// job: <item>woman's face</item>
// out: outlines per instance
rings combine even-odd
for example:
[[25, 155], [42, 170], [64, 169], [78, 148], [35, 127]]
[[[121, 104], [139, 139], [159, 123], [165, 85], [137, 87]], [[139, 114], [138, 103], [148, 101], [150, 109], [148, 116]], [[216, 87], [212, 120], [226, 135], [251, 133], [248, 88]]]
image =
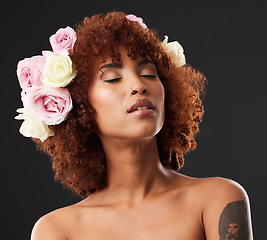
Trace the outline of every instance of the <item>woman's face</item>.
[[[113, 64], [111, 58], [98, 66], [96, 75], [89, 89], [88, 94], [89, 100], [91, 104], [96, 111], [96, 122], [98, 126], [98, 133], [99, 137], [109, 137], [135, 139], [148, 138], [156, 135], [162, 127], [164, 122], [164, 105], [165, 93], [163, 85], [158, 77], [156, 67], [151, 61], [149, 57], [143, 58], [139, 56], [134, 61], [127, 56], [127, 49], [120, 47], [121, 62]], [[136, 103], [140, 105], [132, 105]]]

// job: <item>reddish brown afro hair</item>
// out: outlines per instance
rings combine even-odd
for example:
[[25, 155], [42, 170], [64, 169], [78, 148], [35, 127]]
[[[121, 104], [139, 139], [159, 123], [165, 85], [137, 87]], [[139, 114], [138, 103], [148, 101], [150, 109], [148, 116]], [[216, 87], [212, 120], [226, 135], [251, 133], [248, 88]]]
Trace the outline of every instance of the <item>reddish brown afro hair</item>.
[[157, 135], [157, 141], [161, 163], [167, 168], [177, 171], [184, 165], [184, 154], [196, 147], [195, 137], [199, 130], [198, 126], [202, 119], [204, 111], [201, 99], [204, 95], [205, 76], [190, 66], [176, 67], [162, 47], [162, 42], [155, 31], [151, 30], [145, 31], [138, 23], [128, 20], [123, 12], [111, 12], [105, 15], [96, 15], [90, 18], [86, 18], [77, 28], [77, 37], [71, 57], [78, 70], [74, 83], [68, 86], [73, 100], [73, 108], [67, 120], [56, 126], [51, 126], [56, 134], [43, 142], [34, 139], [40, 149], [51, 156], [55, 179], [81, 197], [85, 197], [94, 192], [105, 188], [107, 183], [105, 154], [101, 142], [96, 133], [97, 126], [94, 119], [95, 111], [88, 101], [88, 89], [96, 72], [96, 64], [108, 57], [112, 57], [115, 61], [119, 59], [118, 46], [124, 46], [128, 51], [128, 56], [134, 58], [138, 55], [143, 57], [148, 55], [154, 63], [165, 90], [165, 120], [163, 128]]

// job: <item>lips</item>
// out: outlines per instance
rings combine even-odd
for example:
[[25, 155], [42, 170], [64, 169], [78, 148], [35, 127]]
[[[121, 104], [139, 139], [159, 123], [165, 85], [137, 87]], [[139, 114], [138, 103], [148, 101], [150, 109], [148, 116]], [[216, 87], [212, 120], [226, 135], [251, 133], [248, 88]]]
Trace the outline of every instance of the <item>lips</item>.
[[[154, 104], [149, 100], [147, 99], [140, 99], [136, 101], [135, 101], [127, 111], [129, 113], [133, 112], [137, 110], [142, 110], [147, 108], [150, 109], [155, 110]], [[142, 108], [140, 109], [137, 108]]]

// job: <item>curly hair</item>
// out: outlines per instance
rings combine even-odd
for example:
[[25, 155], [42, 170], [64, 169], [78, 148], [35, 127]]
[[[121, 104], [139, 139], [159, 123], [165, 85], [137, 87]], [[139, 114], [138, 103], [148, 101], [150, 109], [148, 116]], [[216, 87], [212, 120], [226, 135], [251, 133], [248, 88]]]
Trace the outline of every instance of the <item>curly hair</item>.
[[156, 136], [161, 164], [169, 169], [177, 171], [184, 165], [184, 154], [191, 150], [195, 149], [197, 145], [195, 139], [196, 135], [199, 131], [198, 125], [202, 120], [204, 109], [201, 100], [205, 93], [204, 88], [206, 81], [204, 75], [187, 64], [181, 67], [176, 67], [164, 50], [162, 43], [155, 29], [146, 31], [135, 22], [128, 20], [124, 12], [110, 12], [105, 15], [101, 14], [95, 15], [90, 18], [86, 17], [82, 23], [77, 26], [77, 37], [71, 57], [78, 70], [74, 83], [68, 86], [73, 100], [73, 108], [67, 120], [56, 126], [50, 126], [56, 133], [43, 142], [33, 139], [37, 143], [38, 149], [50, 155], [54, 174], [54, 179], [61, 182], [64, 187], [68, 188], [81, 197], [85, 197], [106, 187], [107, 183], [107, 174], [104, 149], [99, 138], [96, 133], [97, 125], [94, 118], [95, 111], [88, 100], [88, 90], [96, 72], [96, 65], [98, 61], [103, 61], [110, 56], [115, 61], [121, 58], [117, 47], [122, 46], [126, 47], [129, 57], [133, 59], [138, 55], [143, 57], [149, 56], [155, 65], [160, 79], [165, 89], [165, 121], [161, 130]]

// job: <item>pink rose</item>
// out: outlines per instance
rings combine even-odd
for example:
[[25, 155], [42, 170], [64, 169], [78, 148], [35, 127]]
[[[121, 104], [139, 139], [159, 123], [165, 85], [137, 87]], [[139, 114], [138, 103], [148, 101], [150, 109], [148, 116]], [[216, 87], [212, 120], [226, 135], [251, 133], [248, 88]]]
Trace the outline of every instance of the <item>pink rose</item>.
[[72, 50], [75, 42], [77, 38], [76, 36], [76, 32], [70, 27], [69, 26], [65, 28], [60, 28], [55, 34], [50, 37], [50, 41], [53, 51], [56, 52], [66, 49], [68, 50]]
[[43, 86], [39, 87], [34, 87], [30, 89], [26, 92], [22, 91], [22, 99], [24, 107], [29, 111], [37, 118], [41, 120], [48, 125], [54, 125], [59, 124], [67, 118], [69, 113], [72, 108], [72, 101], [70, 93], [68, 89], [64, 88], [54, 88]]
[[46, 57], [42, 56], [34, 56], [30, 58], [25, 58], [25, 59], [18, 62], [17, 69], [17, 74], [21, 88], [25, 90], [34, 86], [38, 86], [42, 85], [42, 73], [45, 63], [45, 61]]
[[131, 21], [137, 22], [139, 24], [146, 30], [148, 29], [145, 23], [143, 23], [143, 19], [139, 17], [137, 17], [134, 15], [132, 14], [130, 14], [126, 16], [127, 19]]

